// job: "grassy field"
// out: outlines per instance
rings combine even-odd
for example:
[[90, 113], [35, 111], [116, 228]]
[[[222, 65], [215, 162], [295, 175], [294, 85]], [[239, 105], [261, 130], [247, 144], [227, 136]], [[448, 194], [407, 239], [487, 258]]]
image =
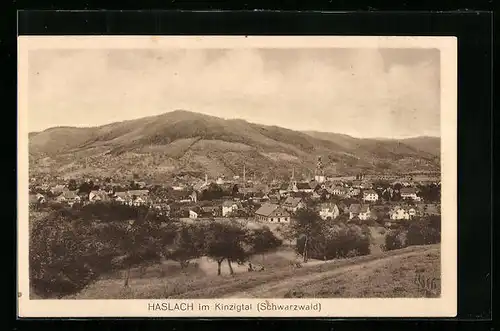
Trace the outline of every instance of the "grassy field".
[[[128, 288], [123, 287], [123, 277], [120, 273], [107, 275], [78, 293], [64, 299], [151, 299], [174, 298], [245, 298], [310, 297], [427, 297], [440, 296], [440, 245], [429, 246], [415, 246], [388, 252], [380, 252], [354, 258], [326, 261], [312, 260], [300, 268], [293, 267], [290, 262], [299, 259], [291, 249], [285, 249], [263, 256], [254, 257], [253, 264], [265, 267], [263, 271], [247, 272], [247, 266], [234, 266], [235, 274], [230, 276], [226, 264], [221, 277], [216, 275], [216, 263], [205, 258], [199, 259], [183, 270], [172, 261], [165, 261], [160, 264], [133, 269]], [[428, 279], [434, 278], [438, 280], [437, 287], [430, 291], [419, 287], [415, 279], [417, 273]]]

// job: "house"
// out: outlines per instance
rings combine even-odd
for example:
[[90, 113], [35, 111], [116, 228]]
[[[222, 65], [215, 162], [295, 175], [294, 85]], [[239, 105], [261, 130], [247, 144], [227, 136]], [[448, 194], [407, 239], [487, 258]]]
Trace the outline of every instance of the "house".
[[46, 200], [45, 196], [39, 193], [38, 193], [35, 195], [38, 202], [41, 203], [45, 203], [46, 201]]
[[351, 197], [355, 197], [360, 195], [361, 191], [359, 188], [351, 188], [348, 193], [348, 196]]
[[241, 187], [243, 188], [239, 188], [239, 193], [244, 196], [249, 197], [250, 197], [254, 196], [257, 192], [257, 190], [252, 187]]
[[150, 206], [150, 208], [154, 208], [158, 213], [160, 215], [162, 215], [169, 216], [170, 214], [171, 209], [169, 205], [163, 204], [154, 204]]
[[363, 200], [365, 201], [372, 202], [376, 202], [379, 198], [378, 193], [377, 193], [373, 190], [367, 190], [363, 192]]
[[114, 201], [115, 201], [122, 204], [128, 204], [128, 203], [131, 199], [127, 192], [115, 192], [114, 196], [113, 194]]
[[203, 217], [218, 217], [222, 216], [222, 208], [219, 206], [204, 206], [203, 208], [202, 206], [200, 212], [198, 212], [199, 215]]
[[392, 220], [406, 220], [410, 219], [410, 216], [408, 212], [405, 208], [403, 208], [400, 206], [395, 206], [389, 213], [389, 218]]
[[175, 191], [183, 191], [185, 188], [185, 186], [181, 184], [177, 185], [173, 185], [171, 188]]
[[296, 190], [299, 192], [307, 193], [311, 193], [314, 191], [313, 187], [312, 189], [309, 182], [298, 182], [300, 183], [296, 183]]
[[149, 190], [131, 190], [127, 191], [127, 193], [132, 196], [136, 196], [145, 197], [149, 196]]
[[360, 188], [363, 189], [372, 189], [373, 187], [373, 185], [371, 183], [367, 182], [363, 182], [360, 184]]
[[348, 195], [349, 191], [347, 188], [340, 186], [335, 186], [330, 189], [331, 194], [338, 196], [344, 196]]
[[46, 202], [45, 197], [41, 194], [30, 194], [29, 197], [29, 205], [32, 206], [37, 206]]
[[371, 216], [371, 211], [368, 205], [352, 204], [351, 204], [349, 208], [349, 219], [351, 219], [355, 217], [357, 217], [361, 220], [366, 220], [370, 218]]
[[311, 198], [314, 200], [318, 200], [321, 199], [321, 195], [320, 192], [322, 191], [314, 191], [312, 194]]
[[133, 196], [132, 201], [132, 205], [135, 206], [141, 206], [146, 204], [147, 202], [145, 198], [140, 196]]
[[236, 202], [230, 201], [224, 201], [222, 205], [222, 216], [225, 217], [229, 216], [232, 213], [238, 210], [238, 205]]
[[296, 189], [296, 185], [294, 186], [294, 183], [291, 183], [289, 184], [284, 183], [280, 185], [278, 192], [282, 195], [288, 193], [289, 191], [293, 191], [293, 189], [295, 186]]
[[299, 209], [304, 208], [305, 204], [304, 203], [300, 197], [288, 197], [283, 203], [282, 205], [283, 209], [284, 209], [289, 212], [295, 212]]
[[98, 191], [92, 191], [89, 193], [88, 200], [91, 202], [95, 202], [99, 201], [103, 202], [111, 200], [110, 199], [109, 195], [104, 191], [100, 190]]
[[192, 210], [189, 210], [189, 218], [192, 219], [197, 219], [198, 217], [198, 213]]
[[362, 186], [362, 181], [360, 180], [354, 180], [352, 183], [351, 187], [356, 188], [361, 188]]
[[401, 188], [400, 193], [402, 199], [410, 199], [415, 201], [419, 201], [420, 199], [421, 198], [417, 196], [417, 191], [415, 188], [409, 187], [403, 187], [405, 188]]
[[204, 190], [208, 188], [209, 184], [209, 182], [207, 181], [197, 181], [193, 186], [193, 190], [200, 193]]
[[340, 213], [340, 210], [338, 206], [334, 203], [328, 202], [330, 203], [324, 203], [320, 204], [319, 209], [319, 214], [322, 219], [325, 220], [328, 218], [334, 219], [338, 217]]
[[280, 200], [280, 196], [278, 195], [271, 195], [269, 198], [269, 203], [274, 204], [279, 204]]
[[129, 201], [129, 205], [131, 201], [131, 205], [137, 206], [146, 204], [149, 200], [149, 190], [131, 190], [127, 191], [128, 196], [132, 198]]
[[69, 205], [73, 205], [73, 204], [81, 201], [80, 195], [79, 197], [76, 192], [77, 191], [71, 191], [67, 190], [69, 191], [65, 191], [60, 195], [56, 198], [56, 201], [62, 203], [66, 203]]
[[[150, 201], [149, 196], [149, 190], [130, 190], [125, 192], [115, 192], [112, 198], [115, 201], [123, 204], [127, 204], [131, 206], [138, 206], [147, 204]], [[92, 197], [89, 193], [89, 199]], [[101, 197], [102, 199], [102, 194]]]
[[65, 192], [70, 190], [64, 185], [56, 185], [50, 189], [50, 193], [54, 195], [59, 195]]
[[290, 213], [280, 206], [275, 204], [263, 204], [255, 213], [256, 219], [262, 221], [266, 221], [270, 223], [290, 223]]

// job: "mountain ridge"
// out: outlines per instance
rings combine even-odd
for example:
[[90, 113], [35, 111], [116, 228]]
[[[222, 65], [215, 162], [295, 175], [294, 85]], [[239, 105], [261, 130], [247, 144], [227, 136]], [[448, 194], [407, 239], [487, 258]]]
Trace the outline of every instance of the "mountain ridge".
[[253, 123], [240, 119], [226, 119], [184, 110], [176, 110], [168, 113], [90, 127], [55, 127], [29, 134], [30, 170], [35, 173], [55, 173], [66, 176], [88, 175], [95, 173], [104, 176], [124, 176], [128, 178], [134, 174], [144, 177], [159, 178], [170, 178], [187, 171], [199, 174], [207, 173], [212, 176], [225, 175], [229, 176], [239, 174], [244, 164], [248, 172], [260, 177], [288, 176], [292, 168], [301, 176], [311, 176], [318, 157], [322, 156], [326, 173], [341, 174], [356, 172], [377, 172], [439, 171], [439, 138], [423, 137], [382, 140], [366, 138], [356, 138], [349, 135], [311, 131], [298, 131], [280, 127]]

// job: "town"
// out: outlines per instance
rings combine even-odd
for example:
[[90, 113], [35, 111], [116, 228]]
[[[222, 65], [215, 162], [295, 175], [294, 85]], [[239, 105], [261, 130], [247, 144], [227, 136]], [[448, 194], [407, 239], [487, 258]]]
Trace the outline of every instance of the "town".
[[418, 216], [440, 215], [440, 180], [437, 174], [388, 176], [358, 174], [354, 176], [330, 176], [324, 172], [321, 157], [318, 158], [313, 178], [297, 178], [293, 168], [288, 180], [264, 182], [253, 178], [249, 179], [243, 166], [241, 176], [211, 178], [207, 175], [203, 178], [188, 181], [178, 177], [173, 185], [158, 185], [135, 179], [125, 182], [116, 182], [111, 178], [86, 178], [80, 179], [43, 176], [30, 178], [30, 207], [36, 209], [47, 204], [59, 204], [69, 206], [85, 205], [95, 203], [115, 203], [133, 206], [147, 206], [155, 210], [158, 214], [172, 218], [197, 220], [227, 218], [251, 219], [259, 222], [271, 224], [275, 223], [288, 224], [299, 209], [309, 208], [318, 212], [322, 219], [340, 220], [352, 222], [375, 220], [387, 227], [400, 220], [408, 220]]

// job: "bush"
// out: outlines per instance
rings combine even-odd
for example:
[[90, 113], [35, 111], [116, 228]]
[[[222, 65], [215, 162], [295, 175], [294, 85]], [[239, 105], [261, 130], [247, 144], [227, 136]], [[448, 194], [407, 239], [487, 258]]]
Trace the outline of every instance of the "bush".
[[441, 220], [439, 216], [433, 216], [420, 219], [415, 219], [399, 223], [399, 227], [396, 229], [388, 233], [385, 238], [385, 250], [391, 250], [403, 248], [408, 246], [421, 245], [426, 245], [439, 243], [441, 238]]
[[[309, 243], [308, 256], [312, 258], [324, 260], [329, 260], [337, 258], [344, 258], [370, 254], [370, 234], [357, 225], [351, 225], [339, 224], [327, 229], [311, 238]], [[305, 237], [301, 237], [297, 239], [297, 244], [296, 249], [299, 254], [303, 254], [305, 243]]]
[[387, 234], [385, 238], [384, 250], [388, 251], [403, 248], [407, 246], [406, 241], [406, 235], [405, 231], [398, 230], [394, 230], [387, 233]]
[[84, 238], [81, 238], [79, 233], [75, 231], [72, 222], [59, 216], [55, 218], [33, 224], [32, 231], [30, 238], [30, 281], [34, 289], [35, 293], [43, 297], [61, 296], [79, 291], [97, 277], [97, 273], [93, 269], [97, 261], [92, 261], [87, 255], [89, 249], [86, 245]]
[[59, 297], [77, 292], [96, 279], [102, 274], [110, 271], [114, 268], [129, 268], [134, 265], [158, 259], [158, 246], [170, 240], [172, 236], [165, 236], [169, 229], [163, 228], [154, 220], [147, 220], [142, 216], [129, 222], [119, 221], [113, 221], [112, 211], [110, 206], [97, 205], [90, 208], [78, 210], [64, 208], [53, 212], [42, 221], [33, 223], [31, 227], [29, 251], [30, 267], [30, 280], [35, 293], [43, 297]]
[[409, 226], [407, 234], [408, 245], [423, 245], [434, 244], [439, 243], [441, 238], [440, 225], [440, 221], [438, 222], [433, 218], [426, 218], [428, 219], [419, 220]]

